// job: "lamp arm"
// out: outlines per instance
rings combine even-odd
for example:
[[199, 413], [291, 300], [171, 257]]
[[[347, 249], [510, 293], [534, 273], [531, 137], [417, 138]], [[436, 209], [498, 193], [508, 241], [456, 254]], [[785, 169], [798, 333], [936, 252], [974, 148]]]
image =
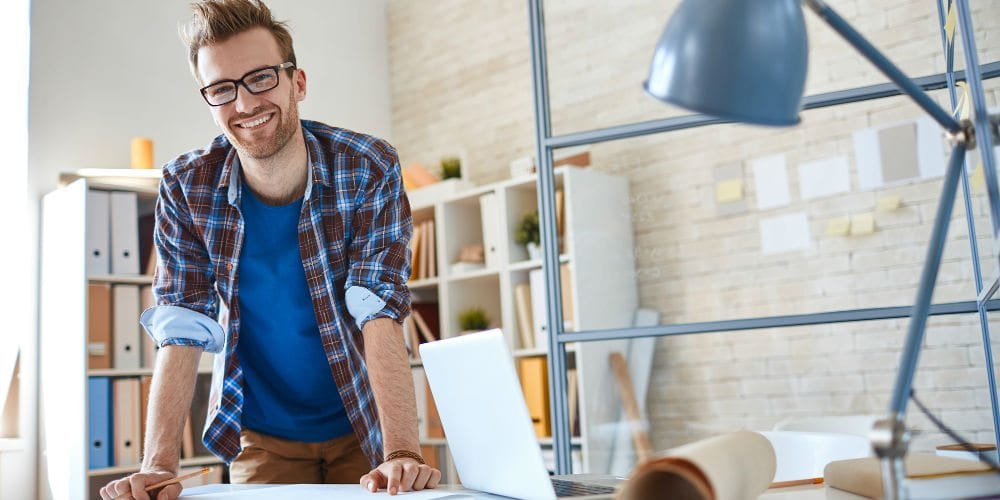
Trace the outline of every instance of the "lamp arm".
[[962, 128], [959, 122], [947, 111], [930, 98], [913, 80], [908, 77], [844, 19], [831, 8], [822, 0], [802, 0], [805, 4], [882, 72], [919, 106], [936, 120], [943, 128], [952, 133], [958, 133]]
[[958, 143], [952, 150], [944, 178], [933, 227], [915, 302], [908, 329], [890, 405], [890, 411], [901, 419], [905, 414], [917, 365], [934, 288], [945, 244], [949, 224], [965, 157], [966, 149], [964, 144]]

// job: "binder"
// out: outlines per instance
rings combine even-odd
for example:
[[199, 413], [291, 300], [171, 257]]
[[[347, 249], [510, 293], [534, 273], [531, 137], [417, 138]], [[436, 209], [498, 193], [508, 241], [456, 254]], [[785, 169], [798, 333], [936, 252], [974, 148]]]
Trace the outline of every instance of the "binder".
[[540, 348], [547, 349], [548, 345], [548, 334], [547, 330], [545, 280], [543, 269], [533, 269], [529, 274], [530, 295], [532, 307], [532, 317], [535, 340], [535, 346]]
[[499, 265], [500, 225], [498, 200], [496, 193], [486, 193], [479, 197], [484, 249], [485, 265], [486, 268], [494, 268]]
[[113, 305], [113, 332], [112, 341], [113, 353], [112, 360], [114, 369], [138, 369], [141, 365], [141, 350], [140, 339], [143, 334], [138, 320], [140, 303], [139, 290], [138, 285], [116, 285], [112, 287]]
[[139, 464], [141, 457], [141, 399], [139, 378], [118, 378], [113, 381], [113, 397], [114, 405], [113, 432], [115, 465], [121, 466]]
[[88, 382], [88, 455], [89, 469], [107, 468], [113, 465], [112, 420], [112, 394], [111, 379], [107, 377], [89, 377]]
[[104, 275], [111, 273], [110, 260], [110, 200], [109, 193], [105, 191], [88, 190], [86, 198], [85, 217], [86, 228], [85, 233], [86, 255], [86, 262], [85, 266], [87, 276]]
[[111, 285], [104, 283], [93, 283], [88, 286], [88, 335], [87, 348], [89, 369], [108, 369], [112, 367], [112, 341], [111, 337], [112, 325], [112, 308]]
[[148, 418], [148, 409], [151, 390], [152, 376], [141, 376], [139, 380], [140, 388], [140, 446], [144, 449], [144, 440], [146, 433]]
[[[155, 359], [158, 348], [154, 339], [140, 329], [139, 333], [140, 341], [140, 365], [144, 368], [151, 368], [155, 367]], [[148, 285], [140, 286], [140, 301], [141, 305], [139, 309], [140, 313], [155, 305], [155, 301], [152, 290], [152, 286]]]
[[561, 301], [562, 303], [562, 319], [565, 331], [571, 331], [575, 329], [573, 297], [572, 291], [573, 287], [572, 275], [568, 264], [561, 264], [560, 269]]
[[548, 372], [546, 357], [526, 357], [518, 359], [519, 373], [526, 403], [537, 437], [546, 437], [551, 436], [551, 430], [549, 400], [547, 381]]
[[110, 192], [110, 198], [111, 274], [139, 274], [140, 264], [140, 254], [138, 230], [138, 203], [137, 192]]

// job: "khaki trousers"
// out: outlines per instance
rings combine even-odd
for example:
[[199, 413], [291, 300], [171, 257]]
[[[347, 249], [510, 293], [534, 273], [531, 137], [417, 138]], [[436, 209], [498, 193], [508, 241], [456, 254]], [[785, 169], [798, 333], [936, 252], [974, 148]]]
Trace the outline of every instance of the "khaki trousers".
[[243, 428], [240, 437], [242, 450], [230, 465], [230, 482], [235, 483], [325, 484], [357, 484], [363, 475], [369, 472], [372, 468], [354, 433], [324, 442], [310, 443], [283, 439]]

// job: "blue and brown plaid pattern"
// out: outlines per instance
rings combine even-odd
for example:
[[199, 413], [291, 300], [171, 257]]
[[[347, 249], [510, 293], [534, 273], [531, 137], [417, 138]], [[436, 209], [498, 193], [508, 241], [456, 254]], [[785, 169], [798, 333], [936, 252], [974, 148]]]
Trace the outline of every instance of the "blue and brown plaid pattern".
[[[392, 146], [380, 139], [315, 122], [301, 121], [311, 170], [298, 226], [300, 251], [324, 350], [354, 431], [372, 465], [380, 463], [383, 455], [381, 429], [364, 358], [363, 334], [349, 313], [344, 300], [344, 290], [355, 285], [366, 288], [386, 302], [385, 308], [368, 318], [388, 317], [400, 322], [409, 314], [410, 296], [406, 283], [410, 274], [409, 241], [412, 230], [411, 212], [403, 187], [397, 154]], [[192, 151], [165, 165], [156, 210], [155, 244], [159, 260], [153, 283], [158, 306], [179, 306], [217, 319], [225, 329], [224, 363], [216, 363], [208, 421], [203, 440], [210, 451], [230, 463], [240, 451], [239, 436], [243, 400], [242, 371], [236, 351], [240, 329], [238, 274], [243, 237], [237, 152], [223, 135], [203, 149]], [[162, 344], [193, 344], [182, 331], [168, 332]]]

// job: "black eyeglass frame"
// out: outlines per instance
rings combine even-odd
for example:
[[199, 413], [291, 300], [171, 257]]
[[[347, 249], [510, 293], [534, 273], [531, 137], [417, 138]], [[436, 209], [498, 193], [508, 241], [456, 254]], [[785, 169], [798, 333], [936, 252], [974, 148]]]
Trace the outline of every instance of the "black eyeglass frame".
[[[272, 90], [280, 84], [280, 71], [296, 67], [295, 63], [289, 61], [277, 65], [258, 68], [250, 71], [243, 75], [240, 79], [236, 80], [229, 79], [217, 81], [200, 89], [199, 90], [203, 98], [208, 105], [215, 107], [221, 106], [232, 102], [236, 100], [238, 96], [238, 90], [241, 85], [251, 94], [256, 95]], [[249, 76], [264, 70], [271, 70], [275, 71], [276, 75], [275, 85], [267, 89], [256, 91], [252, 90], [249, 85], [245, 80]], [[223, 83], [233, 83], [235, 89], [232, 99], [221, 103], [213, 104], [206, 93], [208, 89]]]

